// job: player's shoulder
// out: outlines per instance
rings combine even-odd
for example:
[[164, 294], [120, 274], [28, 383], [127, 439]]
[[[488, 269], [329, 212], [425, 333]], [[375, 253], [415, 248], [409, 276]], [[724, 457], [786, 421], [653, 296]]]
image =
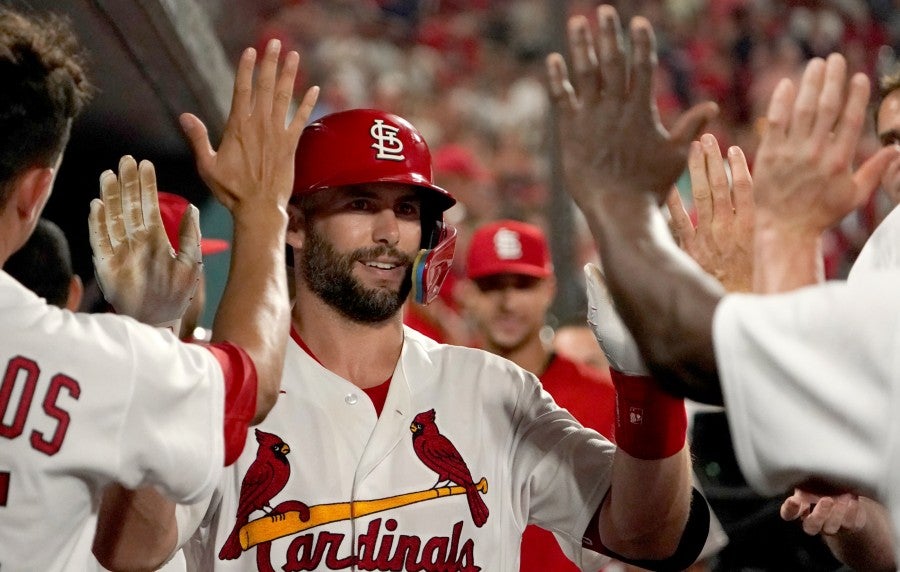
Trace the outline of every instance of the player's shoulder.
[[552, 376], [564, 378], [577, 382], [604, 384], [612, 383], [608, 371], [604, 371], [586, 363], [572, 359], [562, 354], [554, 353], [547, 370], [545, 374], [541, 376], [542, 379], [548, 376]]

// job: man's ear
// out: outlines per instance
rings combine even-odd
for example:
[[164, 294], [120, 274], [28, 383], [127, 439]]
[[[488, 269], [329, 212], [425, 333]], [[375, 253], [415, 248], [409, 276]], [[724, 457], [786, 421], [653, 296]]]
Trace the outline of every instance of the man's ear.
[[40, 216], [49, 198], [52, 188], [55, 173], [53, 168], [47, 167], [35, 167], [28, 170], [19, 177], [15, 184], [14, 199], [19, 218], [29, 224], [35, 223]]
[[289, 220], [286, 235], [286, 243], [296, 249], [302, 248], [305, 237], [305, 220], [303, 212], [298, 206], [289, 203], [288, 210]]
[[69, 292], [65, 307], [71, 311], [75, 312], [79, 309], [83, 295], [84, 289], [83, 284], [80, 278], [77, 274], [73, 274], [69, 287]]

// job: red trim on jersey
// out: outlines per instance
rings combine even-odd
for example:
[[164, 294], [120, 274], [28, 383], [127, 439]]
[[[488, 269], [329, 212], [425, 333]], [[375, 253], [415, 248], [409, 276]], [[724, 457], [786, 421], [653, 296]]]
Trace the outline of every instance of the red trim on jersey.
[[377, 416], [380, 417], [383, 409], [390, 386], [392, 378], [391, 376], [384, 382], [376, 386], [368, 388], [364, 388], [363, 390], [369, 397], [375, 407]]
[[258, 380], [255, 364], [244, 349], [229, 342], [223, 342], [204, 345], [215, 357], [222, 368], [225, 388], [224, 428], [225, 448], [225, 466], [234, 463], [240, 455], [245, 444], [247, 431], [256, 411], [257, 391]]
[[[376, 414], [380, 417], [389, 389], [392, 376], [384, 382], [376, 386], [369, 388], [363, 388], [363, 390], [368, 396], [372, 402], [376, 410]], [[324, 367], [322, 363], [303, 340], [292, 324], [290, 333], [291, 337], [298, 345], [302, 349], [311, 357]]]

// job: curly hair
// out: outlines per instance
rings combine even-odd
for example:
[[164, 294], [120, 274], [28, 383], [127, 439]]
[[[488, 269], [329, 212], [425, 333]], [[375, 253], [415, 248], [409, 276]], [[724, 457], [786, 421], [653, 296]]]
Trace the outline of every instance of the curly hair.
[[65, 147], [69, 134], [71, 122], [80, 112], [91, 96], [92, 88], [85, 74], [84, 55], [68, 21], [57, 15], [28, 15], [0, 6], [0, 131], [3, 135], [0, 144], [0, 212], [5, 207], [11, 193], [12, 184], [19, 175], [29, 168], [51, 166]]

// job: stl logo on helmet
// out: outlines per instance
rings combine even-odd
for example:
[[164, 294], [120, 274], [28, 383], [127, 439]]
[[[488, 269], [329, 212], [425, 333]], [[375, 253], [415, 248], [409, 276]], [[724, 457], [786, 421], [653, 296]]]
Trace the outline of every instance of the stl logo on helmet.
[[522, 246], [519, 235], [517, 232], [505, 228], [501, 228], [495, 235], [493, 241], [496, 254], [499, 259], [504, 260], [515, 260], [520, 259], [523, 255]]
[[376, 119], [370, 129], [370, 135], [376, 141], [370, 146], [377, 150], [376, 159], [382, 159], [398, 161], [403, 161], [405, 158], [402, 152], [404, 147], [402, 141], [396, 136], [400, 128], [390, 125], [386, 125], [382, 119]]

